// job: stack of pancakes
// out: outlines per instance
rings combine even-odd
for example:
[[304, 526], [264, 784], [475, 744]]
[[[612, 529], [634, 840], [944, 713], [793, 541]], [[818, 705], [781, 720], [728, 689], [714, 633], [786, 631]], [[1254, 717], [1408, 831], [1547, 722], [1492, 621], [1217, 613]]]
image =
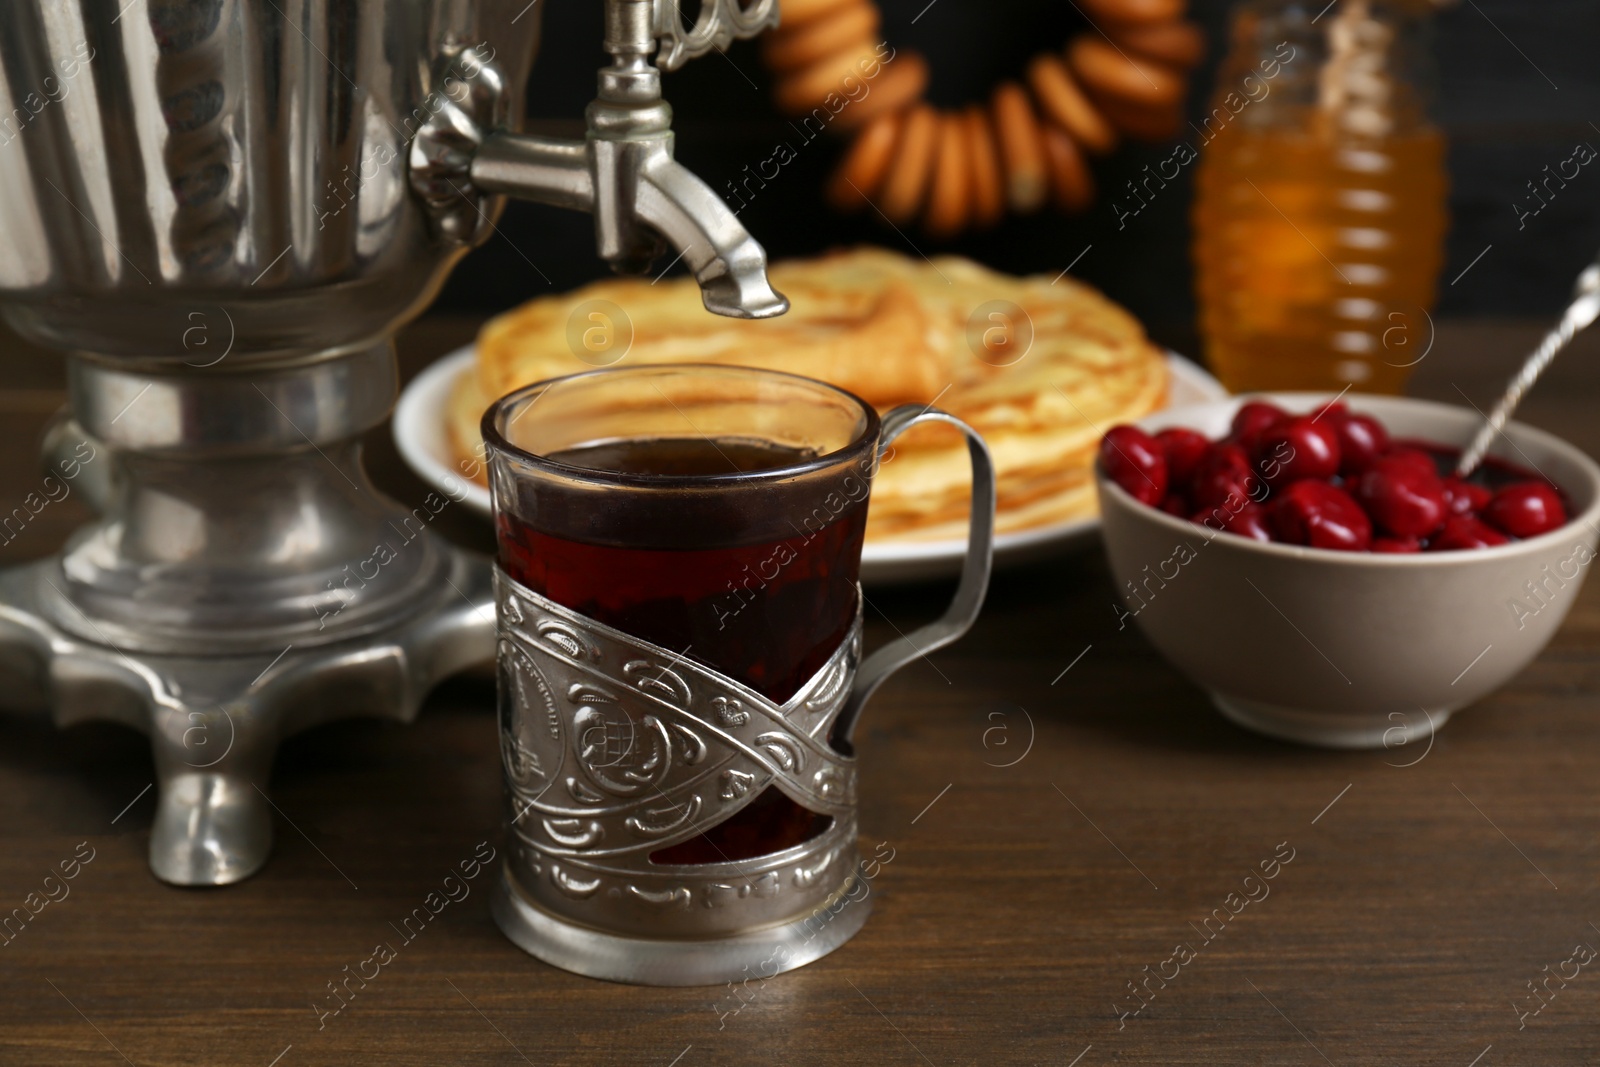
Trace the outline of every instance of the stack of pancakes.
[[[881, 249], [866, 248], [773, 265], [771, 282], [792, 301], [792, 311], [774, 320], [740, 321], [706, 313], [694, 280], [606, 280], [562, 296], [539, 298], [489, 321], [478, 338], [476, 370], [458, 381], [450, 411], [452, 441], [461, 459], [478, 453], [480, 416], [493, 399], [533, 382], [592, 369], [616, 356], [574, 343], [589, 316], [572, 325], [574, 308], [603, 300], [625, 311], [628, 323], [606, 322], [596, 339], [607, 344], [633, 336], [619, 364], [706, 362], [770, 368], [816, 378], [844, 387], [884, 411], [898, 404], [934, 405], [964, 420], [984, 436], [997, 464], [1000, 532], [1019, 531], [1096, 513], [1091, 467], [1101, 431], [1149, 413], [1164, 402], [1169, 374], [1161, 350], [1148, 341], [1138, 320], [1098, 292], [1068, 277], [1008, 277], [956, 256], [919, 261]], [[969, 459], [961, 436], [951, 427], [930, 425], [902, 435], [873, 483], [867, 537], [874, 541], [935, 540], [964, 537], [970, 487]]]

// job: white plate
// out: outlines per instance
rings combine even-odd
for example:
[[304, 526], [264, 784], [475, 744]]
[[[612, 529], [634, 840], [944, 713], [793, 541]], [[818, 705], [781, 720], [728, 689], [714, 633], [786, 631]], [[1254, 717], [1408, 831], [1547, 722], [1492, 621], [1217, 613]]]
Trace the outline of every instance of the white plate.
[[[440, 358], [418, 375], [403, 391], [395, 410], [391, 433], [402, 458], [422, 480], [486, 517], [491, 513], [489, 489], [465, 477], [454, 458], [446, 426], [449, 397], [456, 379], [473, 366], [475, 350], [469, 345]], [[955, 576], [965, 555], [965, 539], [915, 543], [867, 543], [863, 553], [861, 579], [871, 584], [889, 584]], [[1097, 516], [1065, 521], [1025, 531], [1002, 534], [996, 538], [995, 561], [998, 566], [1019, 563], [1066, 551], [1093, 538], [1100, 526]], [[1167, 357], [1171, 373], [1169, 408], [1225, 398], [1228, 394], [1220, 383], [1199, 366], [1171, 352]]]

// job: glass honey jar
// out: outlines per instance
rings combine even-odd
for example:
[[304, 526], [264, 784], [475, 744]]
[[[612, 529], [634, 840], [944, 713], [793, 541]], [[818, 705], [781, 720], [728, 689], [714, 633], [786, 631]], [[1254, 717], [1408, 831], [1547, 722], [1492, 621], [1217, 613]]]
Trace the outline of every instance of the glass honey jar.
[[1221, 68], [1211, 109], [1197, 126], [1202, 142], [1193, 211], [1194, 252], [1203, 342], [1212, 371], [1232, 390], [1302, 389], [1398, 393], [1432, 341], [1432, 312], [1447, 226], [1446, 140], [1427, 114], [1432, 79], [1428, 46], [1428, 6], [1422, 2], [1249, 0], [1234, 11], [1229, 53]]

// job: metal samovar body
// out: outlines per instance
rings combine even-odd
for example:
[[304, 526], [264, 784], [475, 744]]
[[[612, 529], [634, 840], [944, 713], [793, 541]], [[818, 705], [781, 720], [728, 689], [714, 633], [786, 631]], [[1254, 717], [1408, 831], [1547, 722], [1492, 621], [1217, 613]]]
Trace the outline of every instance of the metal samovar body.
[[16, 0], [0, 22], [0, 311], [24, 337], [67, 355], [71, 414], [52, 429], [45, 452], [54, 478], [83, 477], [101, 511], [57, 556], [0, 572], [0, 655], [14, 703], [48, 705], [61, 725], [90, 718], [123, 721], [151, 734], [160, 784], [149, 858], [158, 877], [182, 885], [228, 884], [258, 870], [271, 847], [271, 806], [264, 789], [278, 739], [298, 729], [352, 714], [410, 718], [437, 679], [494, 654], [494, 603], [487, 563], [451, 547], [427, 527], [442, 497], [408, 508], [377, 493], [361, 469], [359, 437], [387, 417], [398, 390], [392, 335], [431, 302], [456, 259], [489, 236], [507, 194], [595, 213], [598, 251], [618, 269], [640, 270], [671, 244], [701, 283], [709, 311], [754, 318], [783, 313], [788, 304], [768, 286], [764, 253], [712, 191], [675, 161], [659, 71], [776, 23], [776, 1], [706, 0], [696, 26], [685, 30], [672, 0], [606, 0], [608, 54], [582, 142], [519, 135], [524, 85], [538, 44], [539, 6], [515, 0], [31, 0]]

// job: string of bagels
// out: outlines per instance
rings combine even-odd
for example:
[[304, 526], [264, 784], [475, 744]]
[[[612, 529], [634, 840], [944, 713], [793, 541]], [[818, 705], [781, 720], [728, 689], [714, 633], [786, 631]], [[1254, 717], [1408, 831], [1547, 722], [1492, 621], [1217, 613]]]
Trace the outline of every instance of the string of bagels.
[[777, 108], [794, 119], [854, 138], [824, 192], [829, 203], [839, 211], [858, 211], [872, 205], [897, 227], [916, 223], [937, 239], [994, 225], [1008, 213], [1025, 216], [1050, 204], [1067, 213], [1081, 212], [1093, 202], [1096, 188], [1086, 157], [1112, 153], [1123, 139], [1158, 142], [1171, 140], [1182, 126], [1188, 74], [1204, 55], [1205, 41], [1199, 27], [1184, 18], [1186, 0], [1071, 0], [1090, 24], [1059, 52], [1045, 51], [1033, 57], [1020, 79], [1007, 79], [994, 88], [988, 101], [941, 111], [923, 101], [931, 70], [925, 57], [910, 48], [892, 48], [880, 38], [881, 12], [875, 0], [782, 0], [781, 26], [763, 36], [761, 56], [774, 75]]

